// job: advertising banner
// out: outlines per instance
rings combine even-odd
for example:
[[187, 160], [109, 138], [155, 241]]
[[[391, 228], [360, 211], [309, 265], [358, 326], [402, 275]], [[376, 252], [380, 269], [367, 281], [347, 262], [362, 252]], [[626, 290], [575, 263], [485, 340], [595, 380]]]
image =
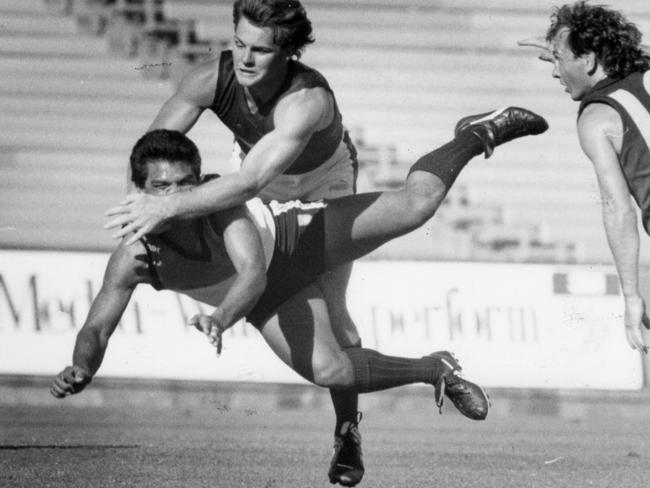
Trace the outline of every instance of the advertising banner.
[[[349, 309], [359, 328], [364, 345], [387, 354], [415, 357], [446, 349], [456, 353], [468, 377], [488, 387], [639, 389], [643, 382], [641, 357], [627, 346], [623, 327], [622, 306], [616, 274], [611, 267], [474, 263], [378, 261], [356, 262], [348, 292]], [[184, 325], [193, 314], [211, 308], [177, 294], [143, 285], [138, 287], [109, 345], [100, 373], [104, 376], [201, 380], [295, 382], [305, 381], [274, 356], [256, 329], [241, 322], [224, 334], [224, 350], [219, 358], [201, 333]], [[71, 362], [75, 336], [84, 323], [93, 297], [99, 291], [108, 258], [107, 254], [12, 251], [0, 251], [0, 374], [54, 375]]]

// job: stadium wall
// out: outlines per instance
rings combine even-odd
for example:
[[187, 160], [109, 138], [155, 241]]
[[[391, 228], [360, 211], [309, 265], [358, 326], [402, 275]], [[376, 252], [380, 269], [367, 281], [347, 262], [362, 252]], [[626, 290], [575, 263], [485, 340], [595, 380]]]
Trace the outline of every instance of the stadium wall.
[[[384, 261], [366, 260], [356, 263], [349, 291], [350, 309], [359, 326], [365, 345], [389, 354], [416, 356], [444, 348], [455, 351], [469, 377], [490, 388], [613, 390], [640, 390], [645, 384], [643, 358], [627, 346], [622, 325], [622, 302], [614, 268], [606, 266]], [[114, 336], [99, 375], [108, 378], [301, 384], [305, 382], [273, 355], [252, 327], [240, 323], [224, 335], [224, 353], [218, 357], [202, 335], [184, 325], [193, 314], [208, 308], [172, 292], [157, 292], [151, 287], [139, 287]], [[85, 319], [91, 300], [99, 289], [108, 255], [104, 253], [71, 253], [2, 250], [0, 257], [0, 376], [52, 376], [70, 362], [75, 336]], [[644, 272], [644, 283], [650, 283], [650, 273]]]

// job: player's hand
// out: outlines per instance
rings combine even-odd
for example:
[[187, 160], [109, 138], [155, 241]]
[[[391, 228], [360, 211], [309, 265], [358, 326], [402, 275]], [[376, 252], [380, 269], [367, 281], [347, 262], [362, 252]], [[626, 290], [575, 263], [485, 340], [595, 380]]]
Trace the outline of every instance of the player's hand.
[[56, 377], [52, 384], [50, 392], [55, 398], [63, 398], [67, 396], [81, 392], [92, 380], [92, 376], [86, 369], [75, 366], [68, 366]]
[[539, 36], [521, 40], [517, 42], [518, 45], [524, 47], [534, 47], [542, 50], [538, 57], [541, 60], [547, 62], [554, 63], [554, 58], [551, 52], [550, 48], [548, 44], [543, 36]]
[[148, 233], [159, 232], [165, 223], [170, 220], [169, 201], [167, 196], [157, 196], [140, 193], [131, 193], [118, 205], [104, 212], [106, 217], [113, 217], [104, 225], [104, 229], [119, 228], [112, 236], [115, 239], [120, 239], [132, 233], [126, 242], [127, 245], [131, 245]]
[[196, 328], [200, 331], [207, 335], [210, 342], [216, 349], [217, 355], [221, 354], [223, 344], [222, 335], [225, 329], [219, 319], [215, 315], [197, 314], [189, 320], [188, 325]]
[[648, 347], [645, 342], [642, 328], [650, 329], [650, 320], [646, 313], [644, 300], [639, 296], [625, 297], [625, 331], [628, 342], [633, 349], [646, 353], [648, 352]]

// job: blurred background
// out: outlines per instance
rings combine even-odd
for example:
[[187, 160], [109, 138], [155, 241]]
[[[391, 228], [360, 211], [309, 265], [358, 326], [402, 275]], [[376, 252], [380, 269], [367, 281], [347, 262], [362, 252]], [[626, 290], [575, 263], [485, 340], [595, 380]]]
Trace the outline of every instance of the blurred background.
[[[507, 105], [524, 106], [545, 116], [551, 127], [544, 135], [518, 140], [499, 150], [488, 161], [479, 156], [466, 167], [437, 215], [424, 228], [387, 245], [357, 265], [350, 291], [351, 309], [368, 344], [389, 352], [419, 354], [425, 347], [453, 346], [475, 377], [496, 388], [641, 390], [646, 383], [643, 358], [629, 349], [624, 339], [618, 283], [600, 219], [600, 197], [591, 165], [579, 148], [575, 128], [577, 106], [551, 76], [552, 65], [538, 61], [535, 49], [518, 47], [516, 41], [545, 33], [555, 0], [304, 0], [317, 42], [305, 51], [301, 61], [323, 72], [333, 89], [361, 159], [359, 191], [399, 188], [411, 164], [423, 153], [450, 140], [458, 118]], [[224, 0], [0, 0], [0, 367], [6, 392], [33, 378], [55, 374], [68, 362], [76, 331], [83, 324], [90, 297], [98, 290], [106, 259], [114, 243], [103, 226], [103, 211], [119, 202], [126, 191], [128, 153], [189, 68], [228, 47], [232, 38], [232, 2]], [[153, 326], [176, 330], [193, 306], [180, 299], [144, 292], [119, 331], [125, 340], [101, 371], [108, 377], [288, 382], [301, 382], [277, 365], [277, 374], [267, 365], [275, 360], [261, 353], [258, 367], [222, 358], [216, 370], [199, 374], [200, 361], [213, 361], [213, 353], [193, 354], [184, 367], [164, 360], [186, 331], [150, 334]], [[189, 134], [201, 150], [206, 172], [228, 172], [233, 138], [212, 113], [205, 112]], [[623, 11], [645, 32], [650, 31], [650, 14], [645, 0], [607, 1]], [[249, 351], [253, 333], [244, 326], [232, 331], [231, 351]], [[650, 256], [645, 244], [641, 255], [643, 288], [648, 290]], [[606, 354], [616, 366], [602, 364]]]

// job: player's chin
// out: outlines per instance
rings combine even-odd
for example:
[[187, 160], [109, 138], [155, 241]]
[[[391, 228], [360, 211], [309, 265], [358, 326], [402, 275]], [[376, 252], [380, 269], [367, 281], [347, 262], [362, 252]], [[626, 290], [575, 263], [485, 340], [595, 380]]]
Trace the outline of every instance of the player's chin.
[[255, 85], [259, 83], [262, 78], [261, 74], [255, 73], [245, 73], [237, 72], [236, 75], [237, 81], [241, 86], [246, 87], [250, 87]]

